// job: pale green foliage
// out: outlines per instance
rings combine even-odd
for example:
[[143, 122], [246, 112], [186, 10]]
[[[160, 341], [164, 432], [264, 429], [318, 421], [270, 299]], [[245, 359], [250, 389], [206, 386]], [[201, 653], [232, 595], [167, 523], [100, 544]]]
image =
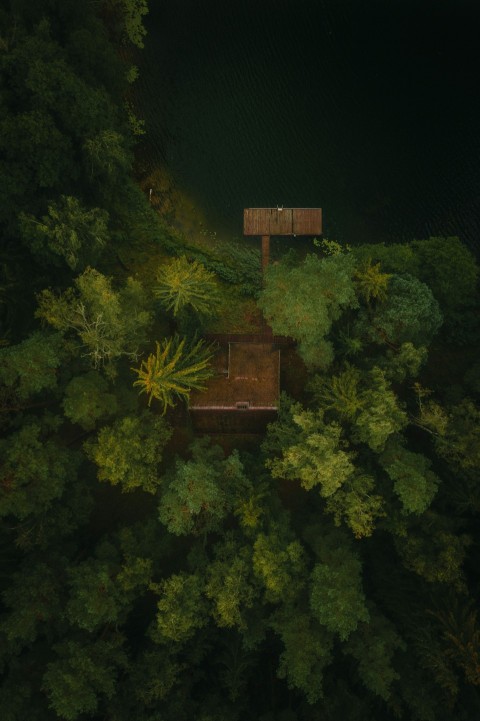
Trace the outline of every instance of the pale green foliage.
[[299, 341], [299, 352], [306, 364], [313, 367], [328, 367], [333, 358], [333, 350], [331, 344], [326, 338], [334, 321], [340, 317], [345, 308], [358, 306], [353, 284], [354, 261], [349, 255], [339, 254], [321, 259], [314, 255], [308, 255], [301, 265], [293, 268], [281, 264], [268, 266], [265, 276], [265, 289], [260, 293], [259, 304], [275, 333], [290, 336]]
[[253, 548], [253, 569], [255, 574], [261, 581], [265, 588], [265, 601], [274, 603], [287, 600], [292, 601], [304, 584], [303, 578], [306, 572], [306, 559], [304, 549], [298, 540], [289, 540], [285, 533], [278, 529], [273, 529], [268, 534], [260, 533], [255, 540]]
[[273, 478], [284, 478], [292, 480], [299, 480], [303, 488], [309, 490], [318, 485], [320, 493], [324, 498], [332, 495], [354, 471], [354, 467], [350, 460], [350, 455], [341, 449], [341, 427], [336, 423], [325, 424], [322, 412], [305, 411], [298, 405], [293, 407], [293, 421], [297, 428], [295, 441], [283, 449], [282, 458], [267, 461], [267, 466], [271, 469]]
[[149, 493], [155, 493], [159, 485], [158, 466], [162, 459], [162, 452], [172, 433], [164, 419], [145, 412], [135, 416], [128, 416], [118, 420], [111, 426], [103, 427], [99, 432], [97, 438], [86, 442], [84, 447], [87, 455], [98, 467], [97, 474], [99, 480], [109, 482], [113, 485], [120, 485], [124, 493], [139, 488]]
[[358, 663], [358, 673], [363, 682], [368, 689], [385, 700], [389, 699], [391, 695], [391, 685], [399, 676], [392, 664], [393, 655], [397, 649], [405, 650], [406, 646], [397, 633], [392, 623], [377, 611], [373, 609], [370, 613], [370, 619], [368, 623], [361, 623], [356, 631], [351, 634], [347, 642], [343, 647], [344, 651], [355, 658]]
[[63, 405], [65, 416], [70, 419], [73, 423], [77, 423], [86, 430], [92, 430], [98, 421], [113, 415], [117, 412], [117, 403], [115, 395], [109, 392], [109, 386], [106, 380], [96, 371], [91, 371], [84, 375], [73, 378], [66, 387]]
[[409, 341], [418, 346], [428, 345], [442, 324], [442, 316], [438, 304], [428, 286], [410, 275], [401, 276], [394, 276], [390, 279], [388, 299], [382, 304], [377, 306], [372, 319], [368, 321], [365, 329], [371, 339], [381, 343], [386, 342], [394, 344], [399, 344]]
[[243, 483], [243, 469], [236, 450], [226, 460], [220, 446], [210, 446], [208, 437], [194, 440], [190, 448], [192, 459], [187, 461], [177, 459], [176, 466], [164, 479], [165, 490], [162, 495], [159, 507], [159, 518], [171, 533], [178, 535], [193, 533], [197, 534], [217, 530], [232, 507], [232, 498], [236, 484]]
[[251, 580], [252, 571], [251, 552], [249, 547], [241, 546], [231, 537], [227, 535], [225, 542], [217, 545], [215, 549], [215, 560], [209, 564], [207, 571], [207, 581], [205, 589], [206, 596], [213, 602], [213, 614], [218, 626], [232, 628], [246, 629], [245, 613], [248, 608], [252, 607], [257, 595], [257, 591]]
[[311, 616], [300, 609], [288, 606], [283, 610], [274, 615], [271, 624], [275, 632], [281, 637], [285, 649], [281, 652], [279, 669], [277, 673], [280, 678], [286, 678], [289, 688], [296, 688], [302, 690], [311, 705], [323, 697], [323, 672], [332, 660], [333, 636], [328, 631], [317, 623]]
[[160, 267], [157, 274], [157, 283], [153, 290], [154, 294], [165, 308], [170, 311], [176, 316], [183, 310], [192, 310], [200, 315], [207, 316], [214, 315], [220, 303], [220, 296], [214, 273], [210, 272], [198, 261], [189, 262], [184, 255], [170, 260]]
[[83, 274], [75, 279], [75, 288], [70, 288], [59, 296], [49, 290], [44, 290], [38, 297], [38, 309], [36, 315], [63, 333], [73, 332], [78, 339], [84, 351], [83, 355], [89, 358], [95, 368], [105, 366], [112, 376], [115, 372], [113, 364], [123, 355], [135, 360], [138, 356], [138, 347], [145, 339], [146, 329], [151, 321], [151, 315], [146, 309], [146, 296], [140, 283], [130, 277], [122, 289], [117, 291], [113, 289], [111, 280], [92, 268], [88, 268]]
[[401, 430], [408, 422], [407, 414], [399, 407], [398, 399], [389, 386], [384, 372], [375, 366], [369, 373], [371, 386], [364, 394], [364, 401], [365, 405], [355, 419], [354, 424], [353, 439], [366, 443], [372, 450], [379, 452], [383, 450], [385, 443], [390, 435]]
[[82, 642], [71, 640], [65, 641], [53, 646], [57, 656], [56, 660], [47, 664], [47, 670], [43, 678], [43, 685], [49, 698], [51, 708], [62, 718], [73, 721], [83, 714], [92, 714], [97, 710], [100, 697], [112, 698], [115, 693], [117, 676], [120, 668], [127, 666], [126, 654], [121, 647], [120, 637], [114, 637], [110, 640], [95, 640]]
[[345, 369], [338, 375], [333, 375], [328, 377], [324, 377], [317, 375], [310, 381], [308, 387], [321, 407], [326, 410], [333, 410], [344, 419], [351, 419], [365, 406], [365, 396], [364, 391], [360, 390], [359, 386], [361, 379], [361, 372], [353, 366], [346, 364]]
[[355, 474], [347, 479], [341, 488], [327, 499], [326, 510], [333, 515], [336, 526], [340, 526], [343, 520], [357, 538], [370, 537], [375, 529], [376, 520], [386, 515], [384, 509], [384, 499], [374, 492], [375, 486], [375, 481], [373, 477], [365, 474]]
[[8, 438], [0, 440], [0, 517], [12, 514], [23, 520], [29, 515], [43, 513], [51, 506], [53, 501], [61, 496], [66, 482], [75, 479], [78, 462], [78, 455], [59, 445], [42, 432], [42, 428], [38, 420], [31, 420], [18, 431], [11, 434]]
[[109, 217], [107, 211], [97, 208], [88, 209], [82, 206], [79, 200], [74, 197], [61, 195], [58, 202], [52, 202], [48, 207], [48, 214], [38, 220], [32, 215], [20, 214], [20, 220], [22, 233], [29, 242], [33, 251], [41, 256], [45, 254], [46, 247], [54, 254], [63, 258], [67, 265], [73, 270], [96, 261], [109, 238], [107, 225]]
[[204, 381], [213, 375], [210, 363], [214, 350], [202, 340], [195, 342], [187, 343], [186, 339], [176, 335], [156, 344], [156, 354], [151, 354], [142, 362], [139, 369], [131, 368], [139, 376], [133, 385], [141, 387], [140, 393], [148, 394], [148, 405], [154, 397], [162, 403], [164, 415], [168, 407], [174, 407], [176, 397], [188, 401], [191, 389], [205, 390]]
[[372, 299], [380, 301], [386, 300], [389, 279], [392, 277], [391, 274], [382, 273], [380, 269], [380, 263], [373, 264], [370, 257], [365, 264], [363, 263], [358, 266], [354, 274], [355, 281], [358, 294], [369, 303]]
[[362, 587], [361, 578], [362, 565], [358, 557], [346, 544], [335, 547], [327, 541], [321, 551], [321, 562], [315, 565], [311, 575], [311, 582], [310, 605], [315, 618], [331, 632], [338, 634], [341, 640], [347, 639], [351, 632], [355, 630], [361, 621], [368, 621], [369, 616], [365, 603], [365, 598]]
[[394, 484], [394, 490], [400, 499], [405, 513], [412, 513], [421, 514], [429, 507], [437, 491], [439, 479], [430, 469], [431, 463], [424, 455], [412, 452], [404, 448], [401, 442], [393, 440], [389, 443], [379, 459], [381, 464]]
[[15, 390], [16, 395], [22, 400], [26, 399], [35, 393], [45, 390], [53, 390], [57, 384], [57, 369], [60, 365], [62, 360], [61, 337], [58, 333], [43, 333], [36, 331], [25, 340], [16, 345], [0, 348], [0, 384]]
[[334, 240], [331, 240], [324, 237], [320, 242], [317, 238], [313, 238], [313, 244], [321, 249], [326, 256], [337, 255], [351, 250], [351, 246], [347, 243], [344, 248], [340, 243]]
[[181, 572], [172, 576], [158, 584], [153, 584], [150, 588], [160, 596], [157, 607], [156, 625], [152, 632], [154, 639], [158, 642], [167, 643], [168, 641], [185, 642], [192, 638], [196, 630], [206, 625], [208, 619], [204, 591], [205, 581], [198, 575]]

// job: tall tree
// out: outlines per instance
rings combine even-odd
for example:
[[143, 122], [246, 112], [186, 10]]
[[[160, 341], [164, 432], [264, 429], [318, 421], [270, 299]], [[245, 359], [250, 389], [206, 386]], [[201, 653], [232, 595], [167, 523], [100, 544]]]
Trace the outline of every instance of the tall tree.
[[275, 333], [290, 336], [299, 341], [299, 353], [308, 366], [317, 367], [328, 367], [333, 359], [333, 348], [327, 337], [331, 329], [333, 322], [337, 320], [345, 309], [358, 307], [353, 278], [355, 264], [353, 258], [348, 254], [339, 254], [321, 259], [315, 255], [308, 255], [301, 265], [293, 268], [281, 262], [268, 268], [265, 277], [265, 289], [260, 293], [259, 304]]
[[131, 368], [139, 376], [133, 385], [140, 387], [140, 393], [147, 393], [149, 406], [153, 398], [159, 400], [163, 407], [164, 415], [168, 407], [174, 407], [176, 398], [188, 400], [191, 389], [205, 390], [204, 381], [212, 376], [213, 372], [210, 366], [210, 361], [213, 355], [213, 347], [208, 345], [202, 340], [188, 342], [176, 335], [160, 343], [156, 342], [156, 354], [150, 354], [147, 359], [142, 361], [140, 368]]
[[146, 330], [151, 323], [152, 317], [148, 309], [146, 295], [139, 281], [129, 278], [124, 287], [119, 290], [114, 290], [111, 280], [96, 270], [88, 267], [75, 281], [75, 285], [59, 295], [50, 290], [45, 290], [38, 296], [38, 309], [36, 315], [64, 334], [80, 341], [84, 357], [88, 358], [95, 368], [103, 368], [113, 378], [116, 373], [116, 363], [123, 355], [133, 360], [138, 357], [139, 347], [145, 340]]
[[96, 464], [98, 479], [121, 487], [123, 492], [129, 492], [139, 488], [149, 493], [155, 493], [160, 485], [159, 466], [162, 459], [162, 454], [172, 432], [165, 420], [145, 411], [134, 416], [126, 416], [115, 421], [113, 425], [102, 427], [95, 439], [89, 439], [84, 445], [86, 454]]
[[157, 282], [154, 288], [154, 294], [166, 309], [173, 312], [174, 316], [178, 316], [183, 311], [192, 310], [200, 316], [207, 316], [214, 315], [220, 301], [220, 296], [214, 273], [210, 272], [200, 263], [196, 260], [189, 262], [185, 255], [168, 261], [160, 267], [157, 273]]

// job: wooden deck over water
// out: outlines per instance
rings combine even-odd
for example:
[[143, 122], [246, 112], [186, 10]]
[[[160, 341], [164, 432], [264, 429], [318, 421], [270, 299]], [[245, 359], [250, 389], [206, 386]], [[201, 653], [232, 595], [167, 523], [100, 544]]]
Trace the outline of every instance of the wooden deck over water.
[[322, 208], [245, 208], [244, 213], [244, 235], [251, 236], [306, 235], [322, 235]]

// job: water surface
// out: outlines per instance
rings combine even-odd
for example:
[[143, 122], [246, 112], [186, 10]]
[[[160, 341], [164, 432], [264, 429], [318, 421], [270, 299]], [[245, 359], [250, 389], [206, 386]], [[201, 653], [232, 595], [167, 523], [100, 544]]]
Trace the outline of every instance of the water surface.
[[154, 157], [167, 163], [178, 185], [201, 207], [211, 226], [241, 235], [244, 206], [322, 206], [324, 211], [325, 235], [347, 242], [394, 241], [454, 233], [478, 249], [480, 196], [480, 102], [475, 69], [480, 58], [476, 4], [467, 0], [236, 0], [164, 0], [152, 3], [138, 91]]

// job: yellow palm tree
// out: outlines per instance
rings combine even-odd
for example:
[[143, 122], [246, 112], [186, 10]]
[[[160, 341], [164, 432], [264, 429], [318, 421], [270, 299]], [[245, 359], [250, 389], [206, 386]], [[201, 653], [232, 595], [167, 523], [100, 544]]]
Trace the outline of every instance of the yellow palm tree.
[[214, 352], [213, 345], [206, 345], [203, 340], [187, 344], [186, 339], [176, 335], [171, 338], [156, 343], [156, 353], [150, 354], [147, 359], [142, 361], [140, 368], [131, 368], [139, 376], [133, 385], [140, 387], [140, 393], [147, 393], [149, 407], [153, 398], [158, 399], [163, 405], [163, 415], [168, 408], [175, 406], [175, 398], [180, 398], [188, 401], [191, 389], [206, 390], [203, 382], [213, 375], [213, 371], [209, 364]]

